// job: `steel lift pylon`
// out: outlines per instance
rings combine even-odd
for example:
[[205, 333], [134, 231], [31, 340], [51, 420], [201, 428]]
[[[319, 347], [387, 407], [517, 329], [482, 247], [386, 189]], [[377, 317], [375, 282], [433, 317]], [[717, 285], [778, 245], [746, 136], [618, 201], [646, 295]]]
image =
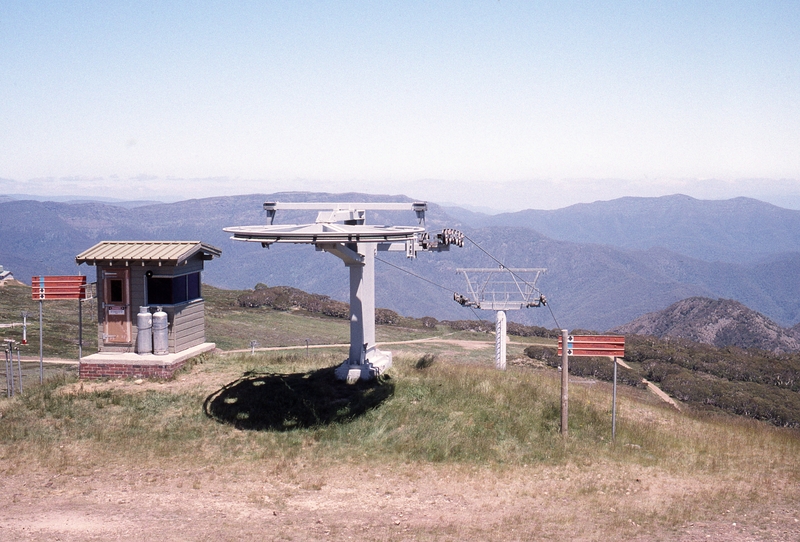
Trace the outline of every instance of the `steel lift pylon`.
[[[223, 230], [232, 234], [232, 240], [259, 242], [266, 248], [275, 243], [313, 244], [318, 251], [329, 252], [342, 260], [350, 273], [350, 346], [348, 359], [334, 371], [338, 379], [353, 382], [359, 379], [372, 379], [386, 371], [392, 364], [391, 352], [379, 351], [375, 341], [375, 256], [377, 251], [404, 251], [409, 258], [416, 257], [417, 251], [447, 251], [451, 244], [463, 246], [463, 233], [447, 228], [432, 238], [422, 226], [378, 226], [366, 224], [366, 210], [395, 211], [411, 210], [415, 212], [420, 224], [424, 224], [427, 202], [401, 203], [313, 203], [267, 202], [263, 205], [270, 223], [265, 225], [228, 227]], [[315, 223], [300, 225], [273, 225], [277, 210], [319, 210]]]
[[468, 296], [454, 293], [454, 300], [463, 306], [479, 309], [492, 310], [496, 311], [496, 329], [495, 362], [496, 368], [506, 370], [507, 320], [506, 311], [543, 306], [547, 304], [546, 299], [536, 287], [536, 283], [540, 275], [547, 270], [543, 268], [509, 268], [501, 266], [496, 268], [460, 268], [455, 271], [463, 274], [467, 285]]

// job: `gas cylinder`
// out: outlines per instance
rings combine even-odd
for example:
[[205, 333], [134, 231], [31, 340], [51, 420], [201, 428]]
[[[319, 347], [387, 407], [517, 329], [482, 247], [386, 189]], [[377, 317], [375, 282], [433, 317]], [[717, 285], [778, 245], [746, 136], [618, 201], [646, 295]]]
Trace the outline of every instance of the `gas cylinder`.
[[140, 306], [139, 312], [137, 315], [137, 354], [150, 354], [153, 350], [152, 332], [153, 322], [153, 318], [148, 306]]
[[168, 319], [168, 315], [162, 309], [162, 307], [157, 307], [157, 311], [152, 316], [153, 344], [153, 353], [157, 355], [164, 355], [169, 353]]

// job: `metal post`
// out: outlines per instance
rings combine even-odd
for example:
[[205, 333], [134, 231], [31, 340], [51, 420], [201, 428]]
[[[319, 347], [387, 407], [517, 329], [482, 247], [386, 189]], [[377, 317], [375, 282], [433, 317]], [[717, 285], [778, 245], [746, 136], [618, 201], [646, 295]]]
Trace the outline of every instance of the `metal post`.
[[506, 370], [506, 346], [507, 324], [506, 316], [504, 311], [496, 311], [496, 368], [500, 370]]
[[612, 419], [612, 441], [614, 441], [616, 432], [616, 409], [617, 387], [617, 359], [615, 356], [613, 359], [614, 366], [613, 373], [613, 380]]
[[568, 344], [568, 332], [566, 329], [562, 329], [562, 363], [561, 386], [561, 433], [564, 437], [568, 435], [568, 371], [569, 367]]
[[40, 384], [43, 384], [43, 302], [41, 299], [39, 302], [39, 335], [40, 357]]
[[13, 376], [12, 363], [9, 356], [9, 351], [4, 348], [5, 368], [6, 375], [7, 397], [12, 397], [13, 380]]
[[7, 370], [7, 374], [9, 378], [9, 386], [8, 388], [10, 397], [14, 395], [15, 391], [14, 372], [13, 361], [14, 363], [13, 354], [13, 341], [6, 338], [5, 345], [5, 356], [7, 361], [6, 366]]
[[27, 345], [27, 321], [28, 313], [27, 311], [23, 311], [22, 310], [21, 315], [23, 319], [23, 332], [22, 343], [23, 345]]
[[78, 361], [80, 362], [82, 358], [82, 300], [78, 298], [78, 304], [79, 312], [78, 310], [79, 324], [78, 350]]
[[[18, 366], [19, 384], [19, 393], [22, 394], [23, 392], [22, 374], [20, 350], [18, 346], [17, 348], [17, 362]], [[12, 354], [12, 367], [13, 365], [13, 352]]]

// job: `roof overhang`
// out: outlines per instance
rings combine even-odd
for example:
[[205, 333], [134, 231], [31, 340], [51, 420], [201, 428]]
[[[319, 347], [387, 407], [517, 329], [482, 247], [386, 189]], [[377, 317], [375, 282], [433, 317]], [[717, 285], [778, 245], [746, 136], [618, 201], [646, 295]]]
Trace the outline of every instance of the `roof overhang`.
[[99, 265], [129, 265], [133, 264], [148, 265], [167, 265], [178, 266], [199, 254], [202, 260], [210, 260], [221, 255], [221, 249], [198, 241], [102, 241], [76, 256], [76, 264]]

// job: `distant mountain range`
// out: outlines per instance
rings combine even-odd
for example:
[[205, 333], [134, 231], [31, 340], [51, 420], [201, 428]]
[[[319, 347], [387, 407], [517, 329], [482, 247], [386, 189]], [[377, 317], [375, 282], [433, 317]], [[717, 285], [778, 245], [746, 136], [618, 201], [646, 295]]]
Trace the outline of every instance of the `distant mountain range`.
[[655, 198], [626, 197], [608, 201], [574, 205], [556, 210], [527, 210], [490, 216], [466, 211], [458, 212], [474, 226], [512, 226], [529, 228], [553, 239], [584, 243], [610, 245], [620, 248], [644, 250], [659, 248], [708, 262], [751, 263], [771, 258], [780, 253], [800, 251], [800, 211], [785, 209], [753, 199], [743, 197], [726, 200], [698, 200], [682, 194]]
[[777, 352], [795, 352], [800, 350], [800, 338], [793, 329], [785, 329], [763, 315], [734, 300], [693, 297], [677, 302], [661, 311], [649, 313], [612, 330], [617, 333], [655, 336], [659, 338], [681, 338], [718, 347], [736, 346], [742, 348], [755, 348]]
[[[456, 267], [492, 267], [498, 264], [487, 253], [510, 267], [547, 267], [538, 285], [550, 302], [549, 307], [508, 312], [509, 320], [540, 326], [608, 330], [689, 297], [734, 299], [785, 327], [800, 323], [800, 213], [746, 198], [722, 201], [703, 201], [677, 195], [660, 198], [631, 198], [577, 205], [554, 211], [528, 211], [492, 216], [430, 203], [425, 226], [433, 233], [449, 226], [463, 230], [469, 237], [465, 247], [408, 260], [398, 253], [380, 253], [377, 268], [376, 304], [409, 316], [431, 316], [441, 319], [495, 318], [490, 311], [472, 311], [452, 301], [453, 292], [465, 293], [465, 284]], [[275, 245], [265, 251], [256, 243], [232, 242], [222, 227], [265, 223], [263, 201], [414, 201], [406, 196], [288, 192], [284, 193], [209, 198], [131, 207], [103, 202], [71, 203], [0, 199], [0, 264], [26, 283], [32, 275], [85, 273], [93, 277], [94, 269], [75, 267], [74, 256], [101, 240], [200, 240], [223, 249], [222, 258], [208, 262], [203, 280], [219, 287], [245, 289], [259, 283], [290, 286], [348, 301], [348, 272], [339, 259], [300, 245]], [[368, 212], [368, 224], [417, 224], [413, 213], [409, 212]], [[274, 223], [302, 223], [314, 221], [315, 212], [279, 212]], [[407, 269], [425, 281], [395, 268]]]

